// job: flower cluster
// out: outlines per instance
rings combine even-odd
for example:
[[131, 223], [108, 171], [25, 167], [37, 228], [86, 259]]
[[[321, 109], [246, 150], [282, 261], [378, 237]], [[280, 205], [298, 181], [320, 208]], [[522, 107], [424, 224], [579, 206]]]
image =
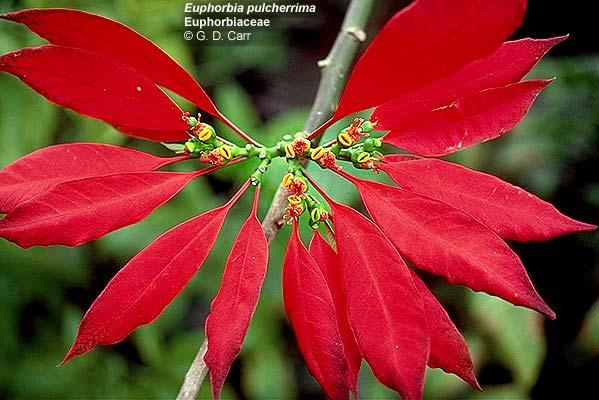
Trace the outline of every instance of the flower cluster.
[[[192, 77], [152, 42], [117, 22], [92, 14], [67, 9], [35, 9], [0, 15], [4, 19], [21, 23], [51, 43], [0, 55], [0, 70], [14, 75], [49, 100], [89, 117], [103, 120], [125, 134], [157, 142], [170, 142], [177, 155], [165, 158], [121, 147], [89, 143], [66, 144], [41, 149], [20, 159], [0, 170], [0, 214], [0, 236], [24, 247], [54, 245], [78, 246], [143, 219], [198, 177], [247, 159], [260, 159], [260, 165], [229, 202], [171, 228], [131, 259], [103, 290], [82, 319], [76, 339], [62, 363], [102, 345], [120, 342], [139, 326], [154, 321], [188, 283], [207, 258], [232, 205], [254, 185], [254, 204], [231, 249], [220, 289], [213, 302], [206, 324], [208, 351], [204, 358], [210, 372], [213, 396], [218, 398], [229, 370], [242, 345], [258, 301], [268, 262], [268, 244], [257, 215], [261, 177], [275, 158], [284, 158], [288, 165], [282, 182], [287, 197], [286, 220], [293, 226], [283, 265], [284, 306], [310, 371], [331, 399], [347, 399], [356, 392], [361, 360], [366, 361], [379, 381], [409, 399], [421, 398], [427, 366], [445, 370], [478, 387], [467, 344], [443, 308], [415, 271], [422, 270], [555, 318], [555, 314], [536, 292], [519, 258], [505, 241], [544, 241], [560, 235], [596, 228], [566, 217], [548, 203], [500, 179], [436, 158], [508, 133], [523, 117], [549, 80], [521, 80], [551, 48], [566, 38], [506, 40], [521, 23], [526, 9], [525, 0], [417, 0], [396, 14], [385, 26], [357, 62], [332, 118], [312, 132], [285, 136], [271, 148], [261, 144], [227, 119]], [[334, 200], [299, 163], [305, 159], [350, 181], [358, 190], [370, 217]], [[247, 143], [240, 147], [220, 137], [211, 126], [182, 111], [159, 87], [175, 92], [221, 121]], [[320, 146], [311, 142], [344, 117], [373, 108], [369, 119], [357, 118], [331, 142]], [[374, 172], [384, 171], [397, 185], [388, 185], [356, 177], [340, 167], [342, 163]], [[211, 166], [191, 172], [165, 172], [159, 168], [194, 157]], [[307, 249], [298, 235], [298, 225], [304, 217], [313, 229], [312, 241]], [[384, 144], [402, 149], [410, 154], [382, 154]], [[321, 228], [331, 234], [328, 241], [319, 234]], [[310, 187], [319, 192], [323, 202], [310, 192]]]
[[288, 172], [283, 179], [282, 184], [285, 189], [285, 194], [287, 198], [288, 205], [285, 209], [285, 218], [289, 224], [291, 224], [298, 219], [300, 215], [304, 213], [304, 206], [303, 204], [306, 196], [307, 184], [304, 179], [297, 177], [291, 172]]

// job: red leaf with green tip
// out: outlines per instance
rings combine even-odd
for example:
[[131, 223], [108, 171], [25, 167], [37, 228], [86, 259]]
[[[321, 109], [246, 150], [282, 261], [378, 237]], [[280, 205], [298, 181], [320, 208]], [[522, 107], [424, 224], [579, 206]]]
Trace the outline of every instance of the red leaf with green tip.
[[191, 179], [211, 169], [207, 169], [199, 172], [187, 173], [159, 172], [118, 174], [87, 178], [61, 183], [31, 200], [16, 207], [4, 218], [0, 220], [0, 236], [16, 243], [22, 247], [57, 245], [76, 246], [97, 239], [106, 234], [120, 228], [140, 221], [183, 189]]
[[41, 149], [27, 155], [13, 162], [0, 171], [0, 213], [6, 213], [18, 205], [27, 201], [60, 183], [83, 178], [129, 172], [149, 172], [183, 158], [164, 158], [127, 148], [108, 145], [89, 143], [74, 143], [51, 146]]
[[572, 219], [562, 214], [552, 205], [527, 192], [521, 188], [510, 184], [494, 176], [469, 169], [463, 166], [436, 159], [418, 159], [405, 162], [386, 162], [379, 165], [392, 179], [404, 189], [443, 202], [472, 216], [495, 232], [504, 239], [519, 241], [539, 241], [578, 231], [596, 229], [594, 225], [586, 224]]
[[374, 223], [352, 208], [336, 202], [331, 199], [311, 180], [314, 185], [330, 204], [338, 254], [339, 266], [349, 321], [362, 356], [368, 363], [377, 379], [385, 385], [399, 392], [403, 399], [421, 399], [430, 345], [430, 340], [422, 301], [411, 277], [409, 269], [385, 235]]
[[155, 141], [175, 141], [187, 139], [187, 125], [182, 119], [183, 112], [174, 102], [147, 77], [139, 72], [119, 62], [96, 53], [71, 47], [47, 45], [38, 47], [23, 49], [0, 56], [0, 71], [11, 73], [49, 100], [61, 106], [66, 107], [86, 116], [102, 120], [113, 125], [129, 135]]
[[314, 231], [309, 247], [309, 252], [319, 267], [325, 279], [331, 293], [336, 313], [336, 318], [340, 333], [343, 345], [343, 349], [348, 366], [349, 387], [357, 398], [357, 382], [362, 358], [347, 316], [347, 309], [343, 291], [337, 256], [336, 252], [331, 247], [322, 237], [317, 231]]
[[76, 339], [62, 362], [63, 365], [74, 357], [88, 352], [98, 345], [114, 344], [124, 339], [139, 326], [153, 322], [184, 288], [206, 259], [217, 237], [229, 210], [248, 187], [248, 181], [228, 203], [185, 222], [164, 233], [128, 262], [115, 276], [94, 302], [81, 321]]
[[438, 201], [395, 187], [356, 178], [346, 173], [341, 173], [357, 187], [368, 211], [374, 220], [401, 253], [418, 267], [431, 273], [445, 277], [450, 283], [465, 285], [476, 291], [483, 291], [500, 297], [514, 304], [534, 309], [554, 319], [555, 314], [540, 297], [534, 288], [518, 256], [493, 232], [466, 213]]
[[440, 156], [453, 153], [460, 150], [498, 137], [511, 130], [524, 118], [535, 99], [552, 80], [518, 82], [504, 87], [484, 90], [460, 99], [445, 107], [439, 108], [413, 119], [408, 119], [395, 125], [382, 124], [391, 131], [383, 137], [383, 142], [403, 149], [416, 154], [427, 156]]
[[430, 334], [431, 345], [428, 365], [432, 368], [440, 368], [449, 373], [453, 373], [477, 389], [481, 389], [477, 381], [473, 368], [473, 364], [467, 344], [462, 336], [451, 320], [444, 308], [426, 286], [412, 270], [412, 278], [421, 296], [423, 301]]
[[297, 223], [295, 223], [288, 244], [283, 267], [283, 294], [285, 309], [297, 338], [299, 346], [311, 373], [323, 388], [328, 397], [332, 399], [349, 399], [350, 390], [347, 363], [344, 352], [342, 340], [337, 322], [335, 306], [325, 279], [320, 270], [299, 237]]
[[547, 39], [523, 39], [504, 43], [496, 52], [489, 56], [472, 62], [451, 75], [434, 82], [422, 89], [399, 96], [375, 109], [372, 118], [378, 121], [377, 129], [384, 130], [389, 130], [407, 120], [411, 120], [431, 111], [448, 105], [463, 97], [488, 89], [502, 87], [520, 81], [537, 63], [544, 55], [556, 45], [566, 39], [566, 36]]
[[445, 0], [417, 0], [394, 16], [379, 33], [359, 60], [354, 68], [332, 120], [337, 120], [352, 113], [382, 104], [400, 95], [411, 92], [426, 86], [436, 80], [452, 74], [471, 61], [485, 56], [496, 50], [500, 45], [522, 22], [526, 8], [526, 0], [463, 0], [458, 4]]
[[201, 109], [215, 116], [221, 115], [201, 86], [175, 61], [151, 41], [124, 25], [113, 20], [97, 15], [77, 10], [53, 8], [31, 9], [0, 15], [1, 18], [23, 24], [40, 36], [57, 45], [80, 48], [114, 59], [140, 72], [156, 83], [186, 98], [195, 104]]
[[209, 344], [204, 360], [210, 372], [210, 376], [213, 398], [218, 399], [226, 377], [233, 362], [241, 350], [244, 339], [258, 302], [262, 285], [266, 274], [268, 259], [268, 242], [256, 214], [259, 194], [258, 186], [255, 193], [254, 204], [251, 214], [242, 227], [236, 239], [229, 256], [222, 280], [221, 288], [212, 303], [210, 312], [206, 321], [206, 338]]

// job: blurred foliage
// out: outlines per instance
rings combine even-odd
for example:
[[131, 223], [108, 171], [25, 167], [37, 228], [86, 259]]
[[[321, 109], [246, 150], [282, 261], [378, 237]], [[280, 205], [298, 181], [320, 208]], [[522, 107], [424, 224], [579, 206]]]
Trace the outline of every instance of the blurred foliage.
[[[232, 166], [210, 177], [202, 177], [147, 219], [80, 248], [49, 247], [24, 250], [0, 240], [0, 366], [0, 398], [173, 398], [203, 338], [203, 322], [220, 284], [221, 273], [236, 232], [248, 213], [251, 197], [246, 195], [232, 210], [218, 241], [199, 274], [154, 324], [140, 328], [122, 344], [98, 349], [60, 368], [55, 367], [73, 340], [80, 317], [103, 287], [125, 262], [164, 231], [186, 219], [224, 202], [256, 166], [251, 163]], [[594, 57], [546, 60], [533, 75], [560, 77], [541, 97], [528, 117], [515, 131], [498, 140], [462, 152], [449, 158], [472, 167], [496, 174], [552, 201], [564, 186], [579, 193], [593, 213], [599, 205], [599, 185], [595, 171], [582, 187], [569, 187], [577, 173], [574, 166], [597, 155], [599, 115], [599, 61]], [[0, 12], [29, 7], [60, 6], [80, 8], [120, 20], [158, 43], [209, 88], [218, 105], [234, 122], [264, 142], [273, 142], [283, 134], [300, 130], [307, 116], [308, 108], [293, 108], [264, 122], [255, 98], [237, 78], [237, 74], [252, 69], [258, 74], [284, 69], [288, 47], [283, 37], [270, 37], [271, 43], [252, 46], [193, 48], [181, 39], [183, 1], [155, 0], [141, 3], [133, 0], [94, 2], [71, 0], [24, 0], [17, 3], [0, 1]], [[528, 398], [542, 368], [547, 350], [543, 328], [544, 320], [533, 312], [512, 306], [500, 300], [459, 287], [449, 287], [430, 277], [426, 278], [468, 338], [485, 392], [476, 393], [454, 376], [430, 369], [426, 384], [426, 397], [435, 399], [466, 398]], [[323, 396], [316, 382], [308, 375], [282, 308], [280, 274], [288, 229], [284, 229], [272, 244], [269, 269], [259, 305], [241, 355], [233, 367], [222, 398], [319, 398]], [[169, 153], [160, 145], [129, 139], [101, 122], [86, 119], [54, 106], [7, 74], [0, 74], [0, 167], [27, 153], [55, 143], [85, 141], [120, 144], [159, 154]], [[597, 356], [599, 345], [599, 305], [594, 304], [571, 346], [582, 364]], [[4, 21], [0, 23], [0, 52], [44, 42], [21, 27]], [[362, 207], [352, 186], [330, 173], [311, 167], [312, 173], [328, 187], [335, 187], [335, 199]], [[394, 394], [376, 382], [365, 364], [359, 381], [363, 398], [395, 398]], [[275, 161], [266, 177], [259, 214], [263, 216], [282, 176], [283, 164]], [[599, 277], [597, 233], [574, 238], [595, 253], [591, 276]], [[563, 210], [576, 217], [590, 216], [572, 208]], [[203, 385], [201, 397], [209, 397], [208, 384]], [[220, 132], [228, 132], [221, 124], [215, 124]], [[187, 110], [191, 105], [177, 98]], [[533, 278], [544, 274], [534, 270]], [[191, 162], [181, 168], [195, 167]]]

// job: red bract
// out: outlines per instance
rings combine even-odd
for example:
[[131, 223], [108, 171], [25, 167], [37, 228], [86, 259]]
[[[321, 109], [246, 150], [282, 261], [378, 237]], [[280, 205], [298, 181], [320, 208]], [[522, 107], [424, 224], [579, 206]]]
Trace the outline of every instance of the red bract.
[[203, 110], [216, 116], [221, 115], [209, 97], [197, 82], [175, 61], [149, 40], [124, 25], [101, 16], [76, 10], [47, 8], [49, 9], [34, 9], [4, 14], [0, 18], [24, 24], [31, 30], [55, 45], [74, 47], [90, 51], [111, 58], [129, 66], [145, 75], [158, 84], [186, 98]]
[[228, 212], [249, 185], [249, 180], [228, 203], [185, 222], [166, 232], [129, 261], [108, 284], [86, 313], [81, 322], [76, 339], [62, 362], [66, 363], [72, 358], [90, 351], [97, 345], [104, 345], [118, 342], [125, 338], [132, 330], [142, 325], [154, 321], [187, 284], [206, 259], [218, 235]]
[[161, 91], [149, 78], [135, 70], [119, 62], [95, 53], [75, 48], [49, 45], [19, 50], [0, 57], [0, 71], [10, 72], [18, 77], [49, 100], [87, 116], [103, 120], [133, 136], [159, 141], [174, 141], [187, 139], [187, 125], [181, 118], [182, 110]]
[[424, 312], [423, 302], [413, 282], [408, 268], [403, 261], [397, 251], [377, 226], [361, 214], [349, 207], [334, 201], [321, 190], [331, 207], [339, 260], [339, 267], [349, 320], [361, 353], [372, 369], [377, 379], [387, 386], [397, 391], [406, 399], [421, 398], [425, 372], [430, 346], [429, 334]]
[[311, 372], [324, 389], [328, 397], [332, 399], [349, 399], [349, 391], [356, 388], [349, 385], [348, 366], [344, 351], [343, 343], [337, 321], [335, 307], [326, 281], [319, 268], [299, 238], [297, 224], [294, 223], [292, 232], [288, 245], [283, 268], [283, 294], [285, 309], [297, 337], [300, 348]]
[[55, 186], [56, 184], [79, 179], [120, 173], [149, 172], [176, 161], [180, 161], [183, 158], [164, 158], [130, 149], [115, 146], [90, 143], [76, 143], [48, 147], [34, 152], [5, 167], [0, 173], [0, 213], [7, 213], [21, 203], [25, 202]]
[[507, 132], [517, 125], [526, 114], [533, 102], [544, 88], [552, 81], [549, 80], [520, 82], [499, 88], [487, 89], [460, 99], [445, 107], [435, 109], [412, 120], [408, 119], [394, 125], [390, 124], [386, 119], [387, 115], [392, 115], [394, 110], [385, 110], [390, 114], [374, 113], [375, 117], [381, 123], [380, 128], [391, 131], [384, 137], [384, 142], [404, 149], [413, 153], [428, 156], [441, 156], [493, 139]]
[[497, 295], [514, 304], [531, 308], [543, 313], [551, 318], [555, 318], [555, 314], [540, 297], [533, 287], [519, 258], [501, 239], [486, 227], [467, 214], [440, 202], [394, 187], [352, 177], [347, 174], [342, 174], [357, 186], [368, 212], [401, 253], [418, 267], [444, 277], [451, 283], [463, 284], [475, 290]]
[[480, 388], [474, 373], [472, 360], [466, 342], [449, 317], [447, 313], [443, 307], [418, 276], [412, 272], [412, 278], [423, 302], [430, 335], [430, 352], [428, 361], [428, 365], [433, 368], [440, 368], [447, 372], [455, 374], [479, 390]]
[[[283, 268], [284, 305], [308, 367], [329, 397], [343, 400], [356, 393], [361, 360], [365, 359], [378, 379], [407, 399], [421, 398], [427, 364], [455, 374], [478, 389], [468, 346], [438, 300], [402, 259], [403, 255], [415, 266], [461, 284], [556, 317], [535, 290], [519, 258], [503, 240], [546, 240], [563, 234], [596, 228], [561, 215], [552, 205], [497, 178], [444, 161], [419, 157], [444, 155], [504, 134], [519, 122], [549, 80], [520, 81], [549, 50], [566, 37], [503, 42], [521, 23], [526, 6], [525, 0], [417, 0], [390, 20], [358, 61], [332, 118], [307, 136], [312, 139], [342, 117], [375, 106], [371, 119], [355, 118], [330, 144], [314, 147], [303, 134], [287, 135], [270, 148], [259, 144], [224, 117], [195, 80], [151, 41], [113, 20], [76, 10], [42, 9], [5, 14], [1, 18], [24, 24], [53, 44], [0, 55], [0, 70], [14, 75], [52, 101], [90, 117], [101, 119], [130, 135], [156, 141], [188, 140], [172, 147], [180, 157], [163, 158], [124, 148], [84, 143], [54, 146], [18, 159], [0, 172], [0, 212], [9, 214], [0, 220], [0, 235], [24, 247], [57, 244], [76, 246], [138, 221], [175, 195], [193, 178], [252, 157], [262, 161], [247, 183], [224, 205], [184, 222], [159, 237], [126, 264], [91, 306], [63, 363], [100, 345], [117, 343], [139, 326], [153, 321], [187, 284], [207, 258], [228, 213], [252, 182], [256, 187], [253, 208], [232, 246], [220, 288], [205, 326], [209, 347], [204, 359], [210, 371], [213, 397], [218, 398], [233, 360], [238, 355], [257, 304], [267, 268], [268, 244], [257, 217], [260, 179], [274, 158], [285, 157], [289, 165], [282, 181], [287, 201], [285, 220], [293, 226]], [[354, 182], [372, 219], [334, 200], [306, 174], [297, 159], [308, 159]], [[223, 121], [249, 144], [243, 148], [221, 138], [211, 126], [181, 110], [158, 86], [172, 90]], [[345, 161], [360, 169], [386, 172], [400, 187], [359, 179], [341, 169]], [[163, 166], [187, 159], [213, 164], [210, 168], [185, 173], [156, 171]], [[306, 218], [314, 231], [309, 252], [299, 238], [298, 223]], [[383, 142], [414, 153], [382, 156]], [[313, 195], [308, 180], [324, 197], [330, 208]], [[326, 228], [332, 246], [317, 233], [320, 227]], [[373, 130], [387, 131], [383, 137], [374, 137]]]
[[241, 349], [245, 335], [258, 302], [260, 291], [265, 277], [268, 261], [268, 243], [257, 216], [259, 189], [256, 188], [253, 208], [250, 215], [242, 227], [230, 253], [224, 273], [220, 290], [212, 303], [210, 313], [206, 320], [206, 337], [210, 344], [204, 359], [209, 370], [213, 397], [217, 400], [231, 365]]
[[446, 161], [431, 159], [416, 159], [403, 162], [392, 162], [397, 159], [385, 157], [391, 162], [381, 163], [380, 167], [398, 184], [404, 189], [445, 203], [469, 214], [497, 233], [502, 239], [518, 241], [535, 241], [546, 240], [565, 234], [583, 230], [590, 230], [596, 227], [572, 219], [562, 214], [550, 204], [527, 192], [523, 189], [503, 181], [499, 178], [463, 167]]
[[357, 395], [357, 382], [362, 358], [348, 319], [347, 310], [339, 269], [337, 254], [318, 232], [314, 231], [309, 247], [309, 252], [319, 267], [325, 279], [330, 291], [336, 312], [337, 322], [343, 345], [343, 349], [348, 366], [349, 389]]
[[565, 40], [566, 36], [547, 39], [525, 39], [506, 42], [494, 53], [482, 59], [473, 61], [449, 76], [440, 79], [419, 90], [401, 95], [375, 109], [372, 118], [380, 121], [377, 129], [390, 130], [392, 126], [411, 120], [436, 109], [446, 107], [461, 98], [489, 89], [503, 87], [521, 80], [537, 63], [544, 55], [556, 45]]
[[395, 15], [385, 26], [369, 46], [354, 68], [340, 101], [338, 107], [329, 124], [353, 113], [382, 104], [400, 95], [416, 91], [437, 80], [453, 73], [468, 63], [491, 53], [519, 26], [523, 19], [526, 8], [526, 0], [489, 1], [485, 0], [462, 0], [457, 4], [443, 0], [418, 0]]
[[191, 179], [204, 173], [200, 171], [193, 173], [182, 173], [160, 172], [118, 174], [87, 178], [60, 183], [48, 191], [12, 209], [7, 216], [0, 221], [0, 236], [10, 240], [25, 248], [37, 245], [43, 246], [57, 244], [76, 246], [98, 238], [117, 229], [140, 221], [180, 191]]

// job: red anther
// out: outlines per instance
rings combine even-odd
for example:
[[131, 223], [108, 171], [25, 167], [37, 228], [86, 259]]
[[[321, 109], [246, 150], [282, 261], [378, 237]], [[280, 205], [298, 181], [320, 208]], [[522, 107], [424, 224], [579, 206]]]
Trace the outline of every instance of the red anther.
[[197, 133], [203, 129], [204, 125], [204, 123], [198, 123], [195, 127], [193, 127], [192, 132], [196, 137], [197, 135]]
[[337, 165], [335, 156], [331, 151], [327, 151], [318, 161], [322, 167], [327, 168], [334, 170], [338, 170], [341, 168]]
[[354, 143], [358, 142], [361, 138], [361, 136], [365, 136], [367, 135], [362, 132], [361, 126], [362, 124], [365, 120], [362, 118], [355, 118], [350, 126], [347, 131], [347, 133], [352, 139]]
[[321, 211], [321, 215], [319, 220], [321, 221], [325, 221], [329, 219], [329, 216], [328, 212], [324, 211]]
[[292, 144], [293, 147], [297, 155], [302, 155], [306, 154], [309, 150], [311, 145], [310, 141], [304, 138], [298, 138], [300, 139], [295, 139]]
[[184, 112], [182, 117], [183, 121], [187, 121], [187, 119], [189, 119], [191, 115], [189, 112]]
[[296, 218], [300, 216], [303, 213], [304, 209], [300, 204], [297, 205], [289, 205], [289, 206], [285, 208], [285, 211], [287, 216], [292, 218]]
[[298, 196], [302, 195], [306, 192], [307, 188], [307, 185], [303, 180], [296, 177], [292, 179], [291, 183], [287, 186], [285, 191], [287, 196], [288, 195], [298, 195]]
[[210, 164], [215, 166], [219, 166], [223, 164], [225, 160], [220, 153], [218, 148], [214, 149], [209, 152], [201, 152], [199, 159], [201, 163], [210, 163]]
[[365, 120], [364, 118], [359, 117], [357, 118], [356, 118], [352, 121], [352, 125], [351, 126], [355, 128], [360, 128], [363, 123]]
[[381, 170], [378, 165], [377, 163], [373, 162], [373, 160], [370, 160], [360, 164], [360, 166], [362, 169], [366, 169], [370, 170], [375, 173], [379, 173]]

